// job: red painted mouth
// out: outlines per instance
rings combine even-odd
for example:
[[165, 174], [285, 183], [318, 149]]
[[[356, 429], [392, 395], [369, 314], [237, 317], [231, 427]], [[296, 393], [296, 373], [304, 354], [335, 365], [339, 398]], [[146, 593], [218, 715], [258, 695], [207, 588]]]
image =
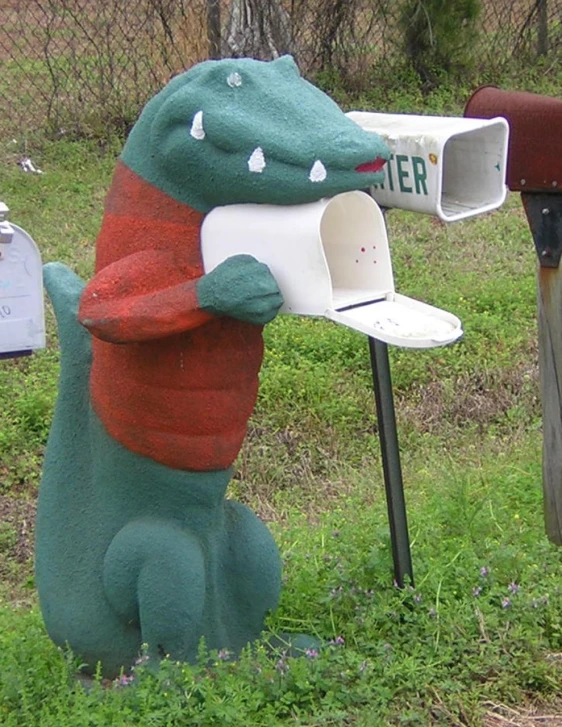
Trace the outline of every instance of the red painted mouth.
[[375, 173], [381, 171], [386, 163], [385, 159], [379, 157], [373, 161], [368, 162], [361, 164], [355, 168], [355, 171], [362, 173]]

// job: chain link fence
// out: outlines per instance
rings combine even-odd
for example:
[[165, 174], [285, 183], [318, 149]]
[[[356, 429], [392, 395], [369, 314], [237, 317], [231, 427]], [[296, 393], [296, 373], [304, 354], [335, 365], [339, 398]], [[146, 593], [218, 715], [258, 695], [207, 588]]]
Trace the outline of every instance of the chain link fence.
[[375, 82], [391, 82], [393, 75], [406, 69], [413, 70], [422, 87], [430, 88], [445, 74], [485, 73], [491, 81], [509, 65], [532, 63], [540, 56], [557, 58], [562, 48], [562, 0], [0, 0], [0, 132], [14, 135], [39, 131], [57, 135], [103, 135], [109, 130], [126, 131], [147, 99], [174, 74], [208, 57], [245, 56], [267, 59], [289, 52], [295, 56], [304, 74], [313, 79], [320, 70], [336, 73], [340, 83], [356, 91]]

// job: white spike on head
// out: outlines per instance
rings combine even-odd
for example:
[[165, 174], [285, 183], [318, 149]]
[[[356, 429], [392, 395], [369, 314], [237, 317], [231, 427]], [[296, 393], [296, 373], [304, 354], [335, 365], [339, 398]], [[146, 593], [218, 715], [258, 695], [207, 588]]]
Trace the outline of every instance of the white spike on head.
[[266, 168], [266, 163], [262, 147], [257, 147], [252, 153], [248, 160], [248, 167], [250, 172], [261, 173]]
[[190, 132], [191, 136], [197, 140], [202, 140], [206, 137], [205, 131], [203, 125], [203, 111], [198, 111], [195, 115], [193, 119], [192, 126]]
[[309, 174], [309, 178], [311, 182], [321, 182], [325, 180], [327, 176], [327, 171], [323, 164], [320, 160], [316, 160], [313, 165], [311, 169]]

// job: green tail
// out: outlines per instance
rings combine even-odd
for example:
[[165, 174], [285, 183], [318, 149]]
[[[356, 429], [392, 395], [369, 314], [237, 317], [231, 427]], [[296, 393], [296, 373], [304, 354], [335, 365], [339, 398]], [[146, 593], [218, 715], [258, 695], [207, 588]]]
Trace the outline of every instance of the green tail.
[[[88, 383], [92, 357], [90, 333], [78, 322], [78, 306], [85, 284], [72, 270], [60, 263], [50, 263], [44, 266], [44, 283], [53, 306], [58, 326], [61, 354], [61, 382], [57, 409], [67, 406], [71, 403], [70, 411], [65, 411], [65, 415], [86, 416], [89, 403]], [[71, 402], [66, 401], [71, 396]]]

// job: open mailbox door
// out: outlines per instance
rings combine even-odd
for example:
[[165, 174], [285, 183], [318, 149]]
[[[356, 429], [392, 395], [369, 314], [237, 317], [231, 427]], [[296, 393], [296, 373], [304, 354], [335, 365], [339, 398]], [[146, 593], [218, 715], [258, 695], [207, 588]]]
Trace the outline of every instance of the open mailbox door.
[[368, 194], [361, 192], [347, 192], [318, 202], [290, 207], [248, 204], [217, 207], [209, 213], [203, 223], [201, 241], [205, 271], [209, 272], [227, 258], [237, 254], [249, 254], [267, 265], [276, 279], [284, 299], [282, 312], [322, 316], [390, 344], [414, 348], [427, 348], [451, 343], [463, 335], [460, 320], [450, 313], [395, 292], [391, 259], [384, 217], [378, 205]]
[[25, 355], [45, 346], [45, 331], [41, 256], [33, 239], [22, 229], [6, 220], [8, 208], [0, 202], [0, 359]]

